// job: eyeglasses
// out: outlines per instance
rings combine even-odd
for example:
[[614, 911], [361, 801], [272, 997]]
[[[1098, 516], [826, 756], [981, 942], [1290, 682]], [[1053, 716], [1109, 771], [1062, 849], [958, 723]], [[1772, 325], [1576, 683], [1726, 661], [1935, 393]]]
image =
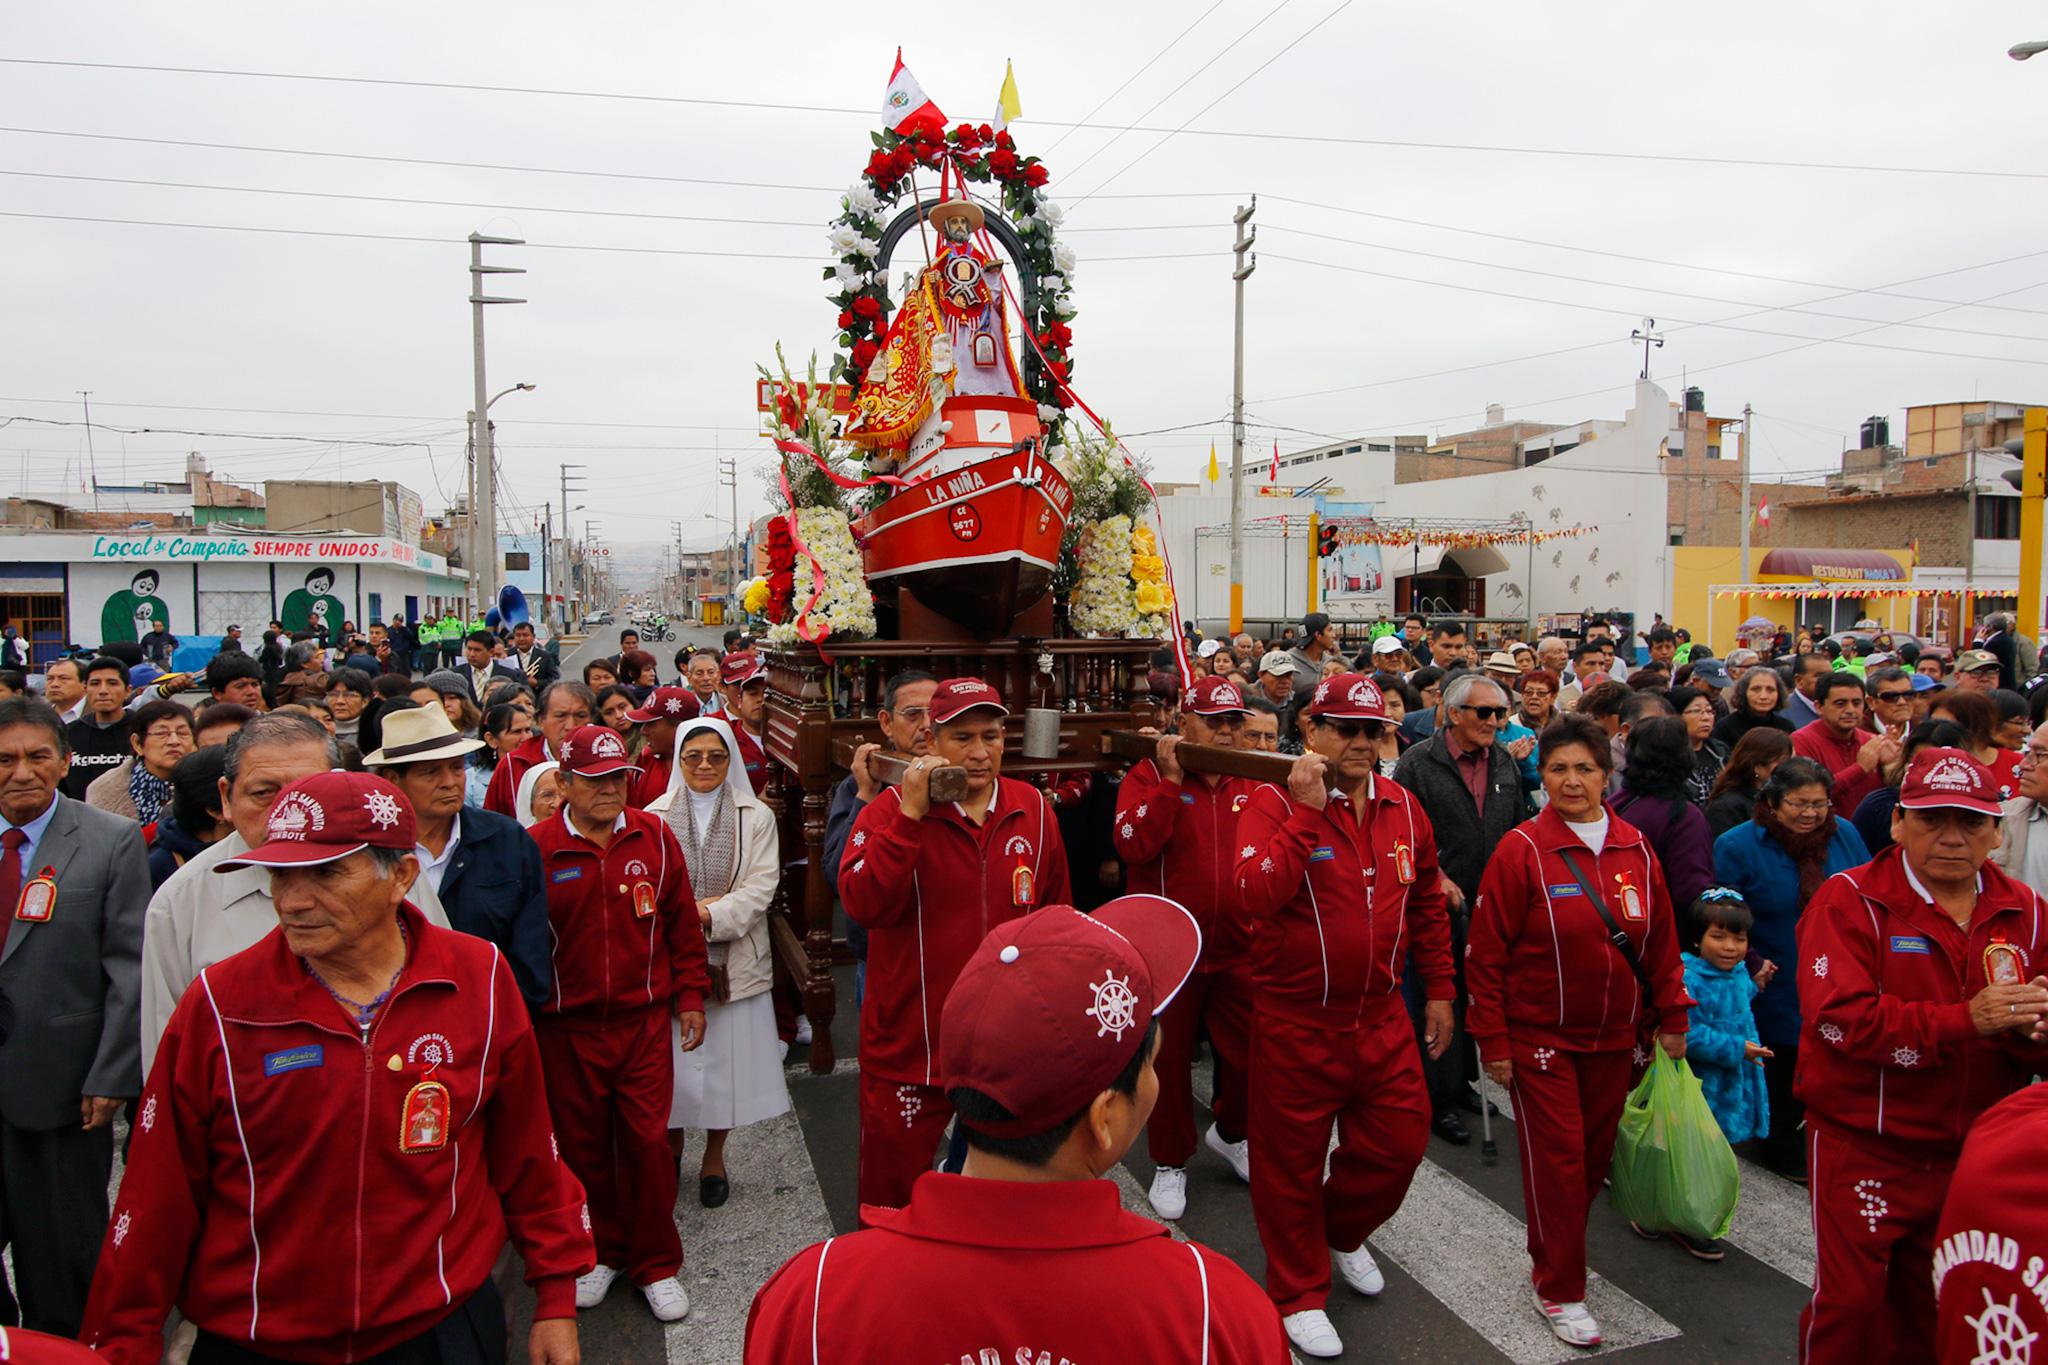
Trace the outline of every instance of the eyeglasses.
[[909, 722], [915, 725], [921, 726], [929, 719], [929, 707], [907, 707], [892, 713], [898, 719]]
[[681, 756], [681, 761], [685, 767], [709, 766], [713, 767], [724, 766], [729, 762], [729, 755], [722, 752], [714, 753], [686, 753]]
[[1509, 708], [1505, 706], [1487, 706], [1467, 705], [1458, 708], [1469, 712], [1481, 720], [1497, 720], [1504, 719], [1508, 713]]
[[1888, 692], [1882, 692], [1875, 694], [1875, 700], [1882, 703], [1892, 704], [1910, 700], [1914, 692], [1910, 689]]
[[1831, 804], [1826, 801], [1817, 802], [1803, 801], [1798, 802], [1786, 801], [1783, 805], [1784, 810], [1793, 814], [1820, 814], [1831, 810]]
[[1376, 741], [1384, 736], [1385, 724], [1379, 721], [1365, 721], [1337, 720], [1318, 722], [1334, 732], [1339, 738], [1348, 742], [1363, 736]]
[[144, 736], [145, 741], [157, 741], [166, 742], [176, 739], [187, 739], [191, 737], [190, 731], [182, 727], [160, 726], [149, 729]]
[[2029, 745], [2021, 751], [2020, 762], [2023, 767], [2041, 762], [2044, 758], [2048, 758], [2048, 752], [2033, 745]]

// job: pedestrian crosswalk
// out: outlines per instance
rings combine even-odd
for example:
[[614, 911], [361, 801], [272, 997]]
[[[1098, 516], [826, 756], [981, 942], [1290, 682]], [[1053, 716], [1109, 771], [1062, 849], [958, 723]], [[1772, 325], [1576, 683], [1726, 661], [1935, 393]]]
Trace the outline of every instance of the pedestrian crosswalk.
[[[1554, 1339], [1531, 1308], [1512, 1115], [1496, 1120], [1500, 1160], [1488, 1167], [1478, 1149], [1433, 1144], [1400, 1211], [1371, 1241], [1389, 1282], [1381, 1298], [1365, 1300], [1337, 1285], [1329, 1310], [1354, 1359], [1505, 1361], [1534, 1365], [1585, 1357]], [[1744, 1162], [1744, 1194], [1720, 1265], [1695, 1262], [1671, 1242], [1636, 1238], [1602, 1199], [1591, 1215], [1589, 1305], [1606, 1332], [1601, 1354], [1636, 1353], [1660, 1360], [1791, 1360], [1796, 1319], [1811, 1279], [1814, 1251], [1803, 1189]], [[727, 1149], [734, 1193], [728, 1206], [708, 1212], [695, 1203], [694, 1152], [686, 1157], [678, 1216], [689, 1258], [684, 1279], [694, 1302], [689, 1320], [665, 1329], [658, 1348], [669, 1365], [738, 1361], [752, 1294], [777, 1265], [807, 1243], [853, 1228], [851, 1134], [857, 1064], [847, 1060], [827, 1077], [791, 1072], [798, 1112], [735, 1134]], [[1229, 1254], [1257, 1278], [1264, 1270], [1246, 1186], [1205, 1149], [1189, 1168], [1189, 1212], [1172, 1230]], [[657, 1330], [635, 1301], [584, 1315], [586, 1359], [655, 1359], [631, 1347]], [[1127, 1207], [1150, 1216], [1145, 1191], [1152, 1173], [1141, 1144], [1112, 1175]], [[1198, 1073], [1197, 1098], [1206, 1103], [1206, 1077]]]

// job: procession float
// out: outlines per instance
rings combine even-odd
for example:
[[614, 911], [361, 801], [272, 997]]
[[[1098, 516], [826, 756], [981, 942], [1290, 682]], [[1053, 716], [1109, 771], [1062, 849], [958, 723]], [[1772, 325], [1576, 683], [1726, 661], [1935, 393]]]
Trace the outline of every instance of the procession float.
[[813, 1071], [834, 1066], [829, 1026], [836, 1007], [831, 970], [845, 949], [833, 934], [834, 897], [822, 850], [829, 799], [856, 744], [878, 739], [875, 714], [886, 678], [905, 668], [985, 678], [1005, 696], [1011, 715], [1004, 774], [1043, 781], [1106, 767], [1104, 736], [1150, 723], [1146, 670], [1161, 639], [1178, 642], [1172, 590], [1144, 471], [1074, 390], [1075, 252], [1057, 236], [1063, 213], [1048, 195], [1050, 169], [1018, 148], [1003, 112], [1015, 113], [1014, 84], [1006, 78], [994, 121], [948, 125], [902, 64], [900, 51], [869, 157], [828, 228], [832, 261], [823, 271], [837, 326], [834, 354], [796, 374], [782, 352], [760, 372], [765, 426], [778, 455], [768, 494], [776, 511], [757, 540], [755, 578], [744, 586], [742, 605], [765, 643], [769, 688], [766, 745], [774, 770], [768, 797], [782, 823], [788, 862], [773, 917], [778, 964], [799, 987], [814, 1030]]

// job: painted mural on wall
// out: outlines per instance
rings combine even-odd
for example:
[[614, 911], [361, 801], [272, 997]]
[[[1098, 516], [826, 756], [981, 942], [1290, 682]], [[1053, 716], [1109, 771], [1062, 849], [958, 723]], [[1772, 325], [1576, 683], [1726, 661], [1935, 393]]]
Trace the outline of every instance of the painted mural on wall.
[[339, 599], [330, 594], [336, 580], [335, 570], [321, 564], [306, 574], [303, 588], [292, 590], [285, 598], [278, 618], [288, 632], [317, 631], [339, 632], [347, 617], [347, 610]]
[[[1385, 611], [1391, 608], [1391, 585], [1386, 576], [1380, 545], [1365, 543], [1342, 543], [1336, 554], [1319, 561], [1322, 599], [1328, 603], [1364, 604]], [[1320, 512], [1324, 517], [1369, 518], [1374, 514], [1375, 503], [1320, 501]]]
[[154, 622], [163, 620], [169, 628], [170, 614], [168, 606], [158, 594], [160, 574], [151, 568], [135, 573], [127, 588], [109, 594], [101, 610], [101, 643], [123, 642], [134, 643], [151, 631]]

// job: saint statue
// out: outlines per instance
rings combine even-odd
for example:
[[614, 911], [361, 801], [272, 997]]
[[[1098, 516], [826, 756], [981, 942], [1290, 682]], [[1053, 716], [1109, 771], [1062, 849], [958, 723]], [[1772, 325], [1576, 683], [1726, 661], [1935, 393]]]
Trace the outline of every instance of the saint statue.
[[919, 428], [949, 397], [979, 395], [1021, 398], [1024, 386], [1007, 335], [1007, 309], [1000, 262], [975, 247], [974, 237], [985, 225], [981, 207], [964, 199], [941, 202], [929, 215], [939, 237], [937, 256], [922, 272], [891, 324], [858, 389], [846, 430], [847, 439], [879, 452], [905, 447]]

